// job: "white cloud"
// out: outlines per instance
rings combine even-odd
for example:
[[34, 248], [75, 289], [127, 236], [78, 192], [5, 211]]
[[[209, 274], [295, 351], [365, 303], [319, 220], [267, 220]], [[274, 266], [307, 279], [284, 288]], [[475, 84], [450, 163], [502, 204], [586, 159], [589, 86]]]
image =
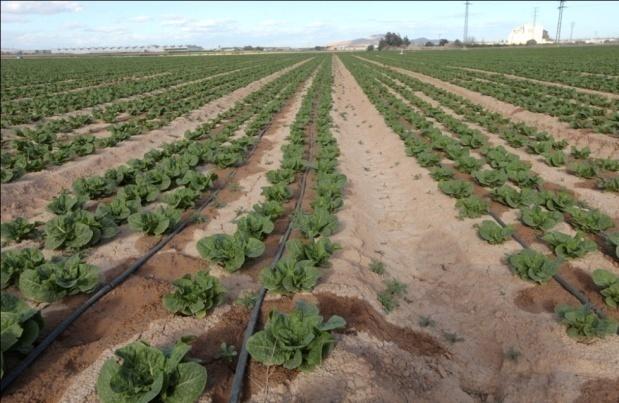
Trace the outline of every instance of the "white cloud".
[[82, 8], [78, 1], [5, 1], [0, 3], [1, 14], [13, 14], [24, 15], [37, 14], [48, 15], [69, 12], [76, 12], [81, 11]]
[[147, 22], [151, 20], [151, 17], [147, 16], [136, 16], [128, 19], [128, 21], [134, 22], [141, 23]]

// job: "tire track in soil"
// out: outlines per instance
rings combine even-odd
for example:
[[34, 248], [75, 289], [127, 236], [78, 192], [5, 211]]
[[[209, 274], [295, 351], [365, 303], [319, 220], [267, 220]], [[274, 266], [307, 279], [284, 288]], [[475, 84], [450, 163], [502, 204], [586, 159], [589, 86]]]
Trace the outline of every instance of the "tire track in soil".
[[450, 83], [419, 73], [409, 70], [380, 63], [360, 56], [355, 57], [368, 63], [381, 66], [386, 68], [412, 77], [441, 89], [454, 93], [482, 106], [490, 111], [498, 113], [514, 121], [523, 123], [549, 133], [559, 140], [564, 139], [572, 144], [588, 144], [591, 149], [592, 156], [599, 158], [619, 158], [619, 140], [590, 130], [574, 129], [567, 124], [549, 115], [527, 111], [522, 108]]

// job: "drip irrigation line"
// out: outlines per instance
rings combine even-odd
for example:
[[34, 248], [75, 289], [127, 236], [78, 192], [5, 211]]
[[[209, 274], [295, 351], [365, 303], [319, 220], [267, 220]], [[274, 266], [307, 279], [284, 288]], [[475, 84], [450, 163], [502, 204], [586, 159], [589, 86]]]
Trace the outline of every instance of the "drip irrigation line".
[[[588, 297], [575, 287], [559, 274], [554, 274], [553, 279], [563, 288], [568, 292], [574, 296], [581, 304], [591, 307], [597, 315], [603, 319], [607, 316], [597, 308], [588, 298]], [[529, 245], [516, 233], [512, 233], [511, 237], [525, 249], [531, 249]], [[505, 223], [497, 214], [492, 211], [489, 211], [489, 215], [493, 217], [496, 222], [503, 227], [508, 227]]]
[[[259, 316], [261, 308], [263, 302], [267, 291], [264, 287], [261, 287], [258, 294], [257, 300], [252, 310], [244, 335], [240, 352], [239, 352], [237, 364], [233, 380], [229, 403], [239, 403], [241, 398], [247, 363], [249, 357], [247, 348], [246, 348], [249, 338], [253, 335]], [[285, 250], [285, 247], [293, 228], [293, 223], [291, 219], [286, 230], [282, 237], [275, 255], [271, 262], [271, 266], [275, 265], [281, 258]], [[307, 185], [307, 178], [311, 168], [308, 164], [305, 169], [302, 177], [299, 196], [296, 201], [292, 214], [300, 212]], [[314, 136], [311, 136], [309, 149], [310, 161], [312, 158]]]
[[[217, 196], [221, 190], [225, 188], [236, 174], [242, 164], [237, 164], [231, 172], [227, 175], [226, 180], [223, 186], [213, 191], [209, 197], [199, 206], [189, 210], [194, 212], [185, 219], [181, 221], [177, 227], [169, 234], [158, 242], [157, 244], [119, 275], [103, 286], [94, 294], [79, 306], [66, 318], [51, 331], [19, 364], [3, 377], [0, 383], [0, 394], [7, 390], [13, 382], [17, 380], [26, 369], [37, 360], [42, 353], [74, 322], [87, 310], [104, 296], [116, 287], [121, 284], [144, 265], [147, 261], [165, 246], [177, 235], [190, 224], [195, 221], [195, 213], [199, 212], [206, 208]], [[245, 161], [251, 158], [263, 136], [272, 124], [270, 123], [257, 135], [258, 139], [246, 155]]]

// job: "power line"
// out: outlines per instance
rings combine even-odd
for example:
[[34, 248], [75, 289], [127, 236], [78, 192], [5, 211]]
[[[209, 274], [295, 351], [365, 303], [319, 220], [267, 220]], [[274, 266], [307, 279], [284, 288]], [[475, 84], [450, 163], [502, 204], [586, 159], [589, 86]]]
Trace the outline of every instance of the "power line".
[[469, 9], [469, 5], [471, 5], [472, 4], [468, 1], [466, 1], [465, 4], [465, 17], [464, 26], [463, 39], [463, 43], [467, 43], [468, 41], [468, 23]]
[[560, 43], [561, 30], [562, 20], [563, 9], [566, 8], [565, 4], [565, 0], [561, 0], [558, 8], [559, 12], [558, 22], [557, 23], [557, 29], [555, 39], [555, 43], [558, 44]]

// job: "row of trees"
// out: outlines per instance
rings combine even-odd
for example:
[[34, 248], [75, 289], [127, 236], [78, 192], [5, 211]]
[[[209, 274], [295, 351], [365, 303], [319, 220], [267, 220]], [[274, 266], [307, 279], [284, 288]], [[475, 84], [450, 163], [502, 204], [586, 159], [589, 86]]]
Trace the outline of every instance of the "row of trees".
[[[393, 48], [404, 48], [409, 46], [411, 42], [407, 36], [401, 37], [398, 33], [387, 32], [383, 38], [379, 42], [378, 46], [378, 50]], [[440, 39], [438, 44], [433, 43], [435, 42], [427, 41], [425, 44], [426, 47], [440, 46], [441, 47], [446, 46], [450, 42], [446, 39]], [[459, 47], [463, 46], [460, 40], [455, 40], [452, 46]], [[367, 51], [371, 51], [375, 50], [375, 46], [372, 44], [367, 47]]]

